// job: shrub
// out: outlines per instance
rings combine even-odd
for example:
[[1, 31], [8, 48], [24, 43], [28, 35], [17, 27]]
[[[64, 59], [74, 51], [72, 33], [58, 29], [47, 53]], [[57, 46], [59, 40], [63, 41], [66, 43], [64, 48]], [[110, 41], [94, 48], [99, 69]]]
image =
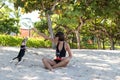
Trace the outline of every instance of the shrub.
[[[20, 46], [23, 39], [23, 38], [15, 36], [5, 35], [0, 35], [0, 45], [3, 46]], [[38, 39], [34, 38], [29, 38], [27, 42], [27, 47], [33, 47], [38, 48], [47, 47], [51, 47], [51, 45], [50, 41], [44, 41], [44, 39], [36, 38]]]

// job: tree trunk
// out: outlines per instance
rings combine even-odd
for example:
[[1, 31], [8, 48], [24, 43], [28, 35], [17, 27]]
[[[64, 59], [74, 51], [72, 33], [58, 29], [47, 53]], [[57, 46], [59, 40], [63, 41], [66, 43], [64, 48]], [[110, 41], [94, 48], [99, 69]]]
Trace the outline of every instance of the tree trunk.
[[103, 48], [105, 51], [105, 42], [104, 38], [102, 42]]
[[[52, 12], [54, 11], [56, 6], [58, 2], [61, 2], [59, 0], [55, 0], [54, 4], [52, 5], [54, 6], [49, 7], [49, 9], [47, 10], [49, 10], [46, 14], [48, 22], [48, 26], [51, 37], [52, 38], [54, 38], [52, 27], [52, 23], [50, 14], [48, 13], [49, 11]], [[43, 0], [42, 1], [42, 6], [43, 10], [45, 10], [45, 6]], [[55, 48], [55, 45], [52, 41], [52, 48]]]
[[[51, 16], [48, 14], [47, 14], [48, 26], [51, 38], [54, 38], [52, 27], [52, 25]], [[54, 44], [55, 45], [52, 41], [52, 48], [54, 48]]]
[[115, 50], [115, 42], [112, 40], [114, 39], [110, 39], [110, 44], [111, 42], [110, 46], [111, 45], [110, 49], [113, 50]]
[[79, 50], [80, 48], [80, 40], [79, 31], [75, 31], [77, 42], [77, 46]]
[[80, 48], [80, 36], [79, 32], [80, 32], [83, 25], [83, 20], [81, 16], [79, 18], [79, 24], [75, 32], [77, 41], [77, 46], [79, 50]]
[[101, 49], [101, 43], [99, 38], [97, 36], [97, 39], [98, 49]]

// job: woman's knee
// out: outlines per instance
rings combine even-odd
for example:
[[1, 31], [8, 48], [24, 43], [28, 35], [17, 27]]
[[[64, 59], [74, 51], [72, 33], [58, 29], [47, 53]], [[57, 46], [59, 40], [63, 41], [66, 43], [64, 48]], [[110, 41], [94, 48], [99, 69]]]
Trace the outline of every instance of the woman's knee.
[[45, 62], [47, 61], [47, 58], [42, 58], [42, 61]]
[[71, 59], [68, 58], [64, 59], [64, 62], [68, 63], [70, 60]]

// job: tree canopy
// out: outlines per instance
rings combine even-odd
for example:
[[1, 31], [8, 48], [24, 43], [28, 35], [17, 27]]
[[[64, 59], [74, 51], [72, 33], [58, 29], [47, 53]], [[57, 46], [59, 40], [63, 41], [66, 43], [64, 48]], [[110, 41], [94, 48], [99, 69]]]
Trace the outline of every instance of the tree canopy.
[[[112, 49], [114, 49], [114, 45], [118, 42], [119, 42], [120, 36], [120, 14], [120, 0], [13, 0], [16, 11], [20, 6], [21, 8], [21, 12], [24, 13], [28, 13], [33, 11], [38, 10], [40, 15], [41, 21], [41, 22], [35, 24], [35, 26], [42, 32], [46, 31], [45, 32], [49, 31], [52, 37], [53, 37], [53, 32], [56, 32], [57, 30], [61, 30], [67, 34], [66, 37], [70, 39], [68, 41], [73, 43], [75, 42], [72, 42], [73, 38], [71, 37], [74, 37], [77, 43], [77, 47], [80, 48], [81, 48], [82, 44], [82, 42], [85, 38], [88, 39], [92, 38], [93, 41], [97, 40], [98, 47], [99, 49], [102, 42], [103, 44], [106, 42], [105, 40], [109, 41], [111, 48]], [[1, 11], [0, 12], [5, 12], [3, 11], [5, 10]], [[44, 27], [44, 28], [42, 27], [43, 25]], [[41, 30], [42, 29], [44, 30]]]

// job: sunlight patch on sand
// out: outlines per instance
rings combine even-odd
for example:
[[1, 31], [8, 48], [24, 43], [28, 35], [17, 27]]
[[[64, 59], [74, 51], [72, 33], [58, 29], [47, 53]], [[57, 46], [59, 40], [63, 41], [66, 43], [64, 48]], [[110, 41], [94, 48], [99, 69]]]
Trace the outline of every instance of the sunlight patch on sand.
[[37, 80], [38, 78], [39, 77], [34, 77], [28, 76], [24, 76], [23, 79], [28, 80]]
[[9, 67], [1, 67], [1, 70], [10, 71], [14, 70], [12, 68], [8, 66]]

